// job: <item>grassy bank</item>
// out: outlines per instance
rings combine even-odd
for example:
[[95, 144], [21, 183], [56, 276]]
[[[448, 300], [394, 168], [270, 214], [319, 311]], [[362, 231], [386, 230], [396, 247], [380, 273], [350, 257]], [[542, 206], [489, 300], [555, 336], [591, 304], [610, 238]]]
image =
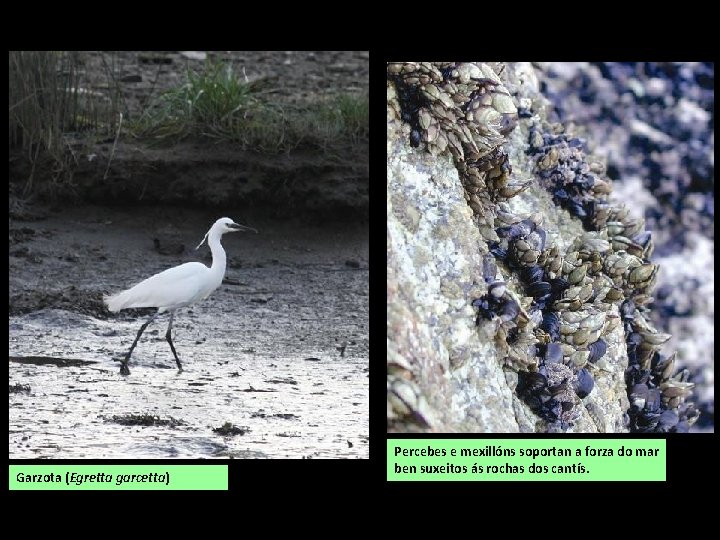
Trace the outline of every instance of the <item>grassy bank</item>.
[[192, 137], [200, 137], [237, 142], [242, 149], [271, 153], [289, 151], [299, 147], [325, 148], [359, 140], [366, 140], [368, 136], [368, 95], [338, 95], [331, 99], [313, 103], [293, 104], [279, 104], [272, 101], [272, 88], [259, 81], [248, 81], [228, 65], [209, 62], [201, 73], [187, 71], [185, 84], [160, 95], [152, 106], [136, 121], [131, 123], [129, 129], [135, 136], [170, 141]]
[[17, 182], [24, 181], [23, 196], [34, 192], [40, 177], [47, 186], [64, 190], [73, 186], [73, 169], [83, 154], [92, 154], [93, 144], [131, 140], [139, 144], [168, 145], [187, 139], [202, 139], [237, 145], [239, 150], [268, 154], [287, 152], [300, 148], [337, 152], [348, 145], [368, 140], [368, 94], [337, 94], [332, 97], [298, 103], [279, 102], [274, 97], [273, 82], [262, 80], [251, 81], [233, 69], [232, 64], [209, 61], [196, 70], [187, 69], [176, 87], [152, 95], [142, 111], [129, 111], [126, 107], [113, 53], [103, 53], [102, 73], [89, 72], [81, 52], [55, 51], [10, 51], [9, 56], [9, 133], [11, 160], [25, 160], [30, 164], [28, 177], [11, 179]]

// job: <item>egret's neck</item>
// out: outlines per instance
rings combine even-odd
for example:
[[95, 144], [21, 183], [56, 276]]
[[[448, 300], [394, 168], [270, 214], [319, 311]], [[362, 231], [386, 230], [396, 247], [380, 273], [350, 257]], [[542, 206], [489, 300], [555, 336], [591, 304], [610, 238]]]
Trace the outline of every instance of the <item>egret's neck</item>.
[[212, 255], [212, 261], [211, 272], [220, 276], [220, 280], [224, 276], [226, 265], [226, 254], [220, 242], [221, 235], [213, 230], [208, 237], [208, 242]]

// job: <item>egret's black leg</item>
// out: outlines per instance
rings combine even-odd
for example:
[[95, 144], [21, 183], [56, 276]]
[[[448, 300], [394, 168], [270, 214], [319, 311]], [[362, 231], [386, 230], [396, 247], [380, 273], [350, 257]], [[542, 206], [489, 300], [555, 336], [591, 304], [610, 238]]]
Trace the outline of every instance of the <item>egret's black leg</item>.
[[179, 370], [182, 371], [182, 366], [173, 344], [171, 338], [171, 332], [174, 315], [174, 312], [171, 312], [169, 324], [165, 337], [169, 344], [176, 360]]
[[141, 326], [139, 331], [132, 345], [125, 358], [121, 363], [120, 373], [124, 375], [129, 375], [130, 372], [127, 366], [130, 359], [131, 355], [139, 340], [142, 334], [150, 323], [156, 318], [159, 312], [155, 312], [150, 319]]

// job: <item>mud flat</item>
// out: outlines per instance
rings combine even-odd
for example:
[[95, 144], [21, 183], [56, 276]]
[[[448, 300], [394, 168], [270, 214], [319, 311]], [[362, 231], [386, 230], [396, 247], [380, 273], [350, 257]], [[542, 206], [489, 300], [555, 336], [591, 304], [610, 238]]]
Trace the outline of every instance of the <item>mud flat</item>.
[[[244, 458], [248, 457], [331, 458], [368, 458], [368, 223], [356, 221], [309, 224], [293, 217], [280, 218], [263, 210], [196, 211], [170, 207], [120, 208], [84, 206], [70, 209], [48, 208], [36, 213], [37, 220], [12, 220], [10, 228], [10, 446], [10, 458]], [[210, 264], [208, 248], [193, 250], [213, 221], [223, 214], [260, 230], [258, 235], [229, 235], [222, 240], [229, 257], [225, 283], [206, 301], [176, 314], [173, 339], [185, 369], [179, 374], [164, 336], [168, 317], [163, 315], [148, 328], [133, 355], [130, 377], [121, 376], [114, 358], [127, 350], [139, 326], [153, 310], [129, 310], [113, 316], [102, 307], [101, 294], [123, 289], [163, 269], [195, 259]]]

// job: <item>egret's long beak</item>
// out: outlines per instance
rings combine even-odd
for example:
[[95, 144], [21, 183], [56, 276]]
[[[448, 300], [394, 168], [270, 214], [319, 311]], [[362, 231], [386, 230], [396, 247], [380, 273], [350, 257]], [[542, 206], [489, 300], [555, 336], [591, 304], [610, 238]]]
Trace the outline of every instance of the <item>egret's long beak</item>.
[[236, 231], [243, 231], [247, 230], [255, 232], [257, 235], [258, 231], [255, 229], [250, 227], [235, 223], [232, 223], [227, 226]]

